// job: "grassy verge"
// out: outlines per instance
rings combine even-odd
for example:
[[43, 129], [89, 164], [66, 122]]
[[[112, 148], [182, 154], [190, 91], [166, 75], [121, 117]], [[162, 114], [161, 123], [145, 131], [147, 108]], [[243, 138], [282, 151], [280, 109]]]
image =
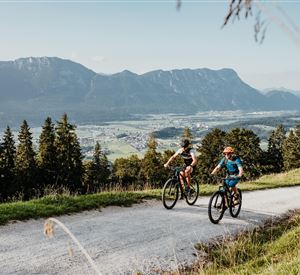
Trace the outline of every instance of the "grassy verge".
[[4, 225], [10, 221], [17, 220], [26, 220], [32, 218], [36, 218], [56, 216], [78, 212], [86, 210], [97, 209], [111, 205], [120, 206], [129, 206], [134, 203], [138, 203], [145, 199], [151, 199], [160, 198], [160, 191], [150, 190], [148, 191], [124, 192], [104, 192], [90, 195], [72, 196], [54, 195], [48, 196], [38, 199], [25, 202], [16, 202], [0, 204], [0, 225]]
[[[120, 206], [129, 206], [134, 203], [138, 203], [145, 199], [161, 199], [161, 189], [156, 189], [154, 190], [150, 190], [126, 192], [104, 192], [91, 195], [72, 196], [54, 195], [38, 199], [25, 202], [19, 201], [21, 202], [4, 203], [0, 204], [0, 225], [4, 225], [10, 221], [17, 220], [26, 220], [32, 218], [36, 218], [56, 216], [78, 212], [86, 210], [97, 209], [111, 205]], [[300, 168], [286, 173], [276, 174], [261, 177], [261, 178], [255, 181], [239, 183], [239, 187], [244, 191], [256, 190], [300, 185]], [[200, 188], [202, 196], [211, 194], [219, 188], [215, 185], [201, 184]]]
[[221, 240], [208, 244], [198, 244], [196, 248], [205, 253], [201, 260], [192, 267], [188, 268], [181, 273], [186, 274], [242, 274], [300, 274], [300, 211], [295, 212], [290, 212], [289, 214], [273, 223], [269, 221], [264, 225], [251, 231], [245, 232], [237, 236]]

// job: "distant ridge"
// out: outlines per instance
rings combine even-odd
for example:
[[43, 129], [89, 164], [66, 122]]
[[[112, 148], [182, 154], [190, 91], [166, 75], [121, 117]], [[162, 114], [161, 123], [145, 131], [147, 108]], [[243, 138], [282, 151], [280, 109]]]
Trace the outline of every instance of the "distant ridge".
[[300, 99], [291, 93], [284, 91], [274, 91], [263, 94], [242, 81], [234, 70], [230, 69], [211, 70], [206, 68], [202, 69], [179, 69], [167, 71], [158, 70], [139, 75], [126, 70], [112, 75], [98, 74], [78, 63], [56, 57], [30, 57], [18, 59], [14, 61], [0, 61], [0, 122], [13, 121], [26, 118], [41, 121], [47, 116], [57, 116], [66, 111], [79, 122], [112, 120], [126, 118], [133, 114], [164, 113], [191, 113], [200, 111], [219, 110], [244, 110], [248, 111], [275, 110], [283, 110], [300, 109]]

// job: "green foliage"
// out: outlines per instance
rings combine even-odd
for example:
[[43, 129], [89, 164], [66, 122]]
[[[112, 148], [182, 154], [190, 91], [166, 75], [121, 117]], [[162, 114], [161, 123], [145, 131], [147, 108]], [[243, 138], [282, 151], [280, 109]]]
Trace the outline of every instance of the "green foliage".
[[0, 201], [5, 200], [16, 192], [17, 189], [15, 177], [15, 165], [16, 149], [13, 135], [8, 125], [3, 136], [3, 141], [0, 145]]
[[268, 162], [267, 164], [271, 166], [270, 168], [270, 172], [280, 172], [282, 171], [284, 166], [283, 159], [283, 145], [286, 138], [285, 136], [286, 132], [283, 125], [281, 124], [277, 126], [277, 128], [273, 131], [272, 131], [270, 136], [268, 140], [268, 149], [267, 154]]
[[150, 136], [147, 146], [148, 148], [142, 160], [141, 167], [141, 173], [145, 180], [148, 185], [155, 187], [161, 187], [163, 182], [164, 182], [164, 179], [162, 179], [162, 175], [164, 174], [164, 170], [162, 158], [162, 154], [156, 151], [157, 147], [157, 142], [154, 137], [155, 136]]
[[138, 185], [140, 182], [141, 165], [141, 161], [138, 157], [137, 155], [131, 155], [130, 157], [126, 158], [119, 158], [115, 160], [113, 167], [113, 174], [115, 178], [121, 185], [125, 187], [131, 185], [131, 184]]
[[24, 199], [29, 199], [34, 192], [37, 188], [36, 178], [37, 172], [35, 157], [35, 153], [33, 149], [32, 140], [32, 134], [26, 120], [24, 120], [22, 125], [21, 125], [18, 137], [19, 143], [17, 147], [16, 154], [16, 168], [18, 188], [24, 195]]
[[183, 129], [182, 140], [187, 139], [191, 142], [192, 142], [193, 138], [193, 136], [191, 130], [190, 131], [189, 127], [186, 127]]
[[92, 161], [90, 161], [85, 164], [84, 185], [86, 189], [86, 192], [90, 193], [101, 190], [105, 185], [108, 181], [108, 179], [110, 175], [109, 164], [106, 155], [101, 151], [101, 147], [98, 141], [95, 146], [95, 148]]
[[236, 155], [238, 155], [241, 159], [243, 164], [244, 174], [244, 179], [249, 179], [254, 178], [260, 175], [262, 170], [261, 163], [262, 155], [262, 151], [260, 147], [260, 140], [258, 136], [251, 130], [246, 129], [242, 128], [236, 128], [226, 133], [225, 141], [225, 145], [233, 147]]
[[81, 191], [82, 187], [83, 166], [82, 161], [83, 157], [81, 153], [81, 149], [75, 130], [76, 127], [68, 122], [68, 118], [66, 114], [64, 114], [58, 124], [56, 128], [56, 134], [55, 145], [57, 149], [58, 169], [58, 184], [67, 188], [72, 191]]
[[290, 131], [288, 136], [285, 141], [283, 145], [283, 161], [285, 170], [288, 170], [300, 167], [300, 125], [297, 125], [295, 129]]
[[57, 156], [57, 152], [55, 144], [55, 133], [54, 124], [49, 116], [45, 121], [43, 128], [42, 126], [42, 131], [39, 138], [39, 148], [37, 156], [37, 163], [39, 168], [40, 176], [44, 186], [49, 186], [47, 185], [55, 186], [56, 180], [58, 175], [57, 173], [58, 163]]
[[219, 162], [222, 157], [222, 152], [224, 148], [225, 144], [225, 132], [224, 132], [217, 128], [215, 128], [202, 139], [200, 147], [199, 145], [197, 149], [199, 153], [197, 167], [196, 171], [196, 175], [200, 182], [210, 183], [214, 178], [210, 175], [212, 171]]

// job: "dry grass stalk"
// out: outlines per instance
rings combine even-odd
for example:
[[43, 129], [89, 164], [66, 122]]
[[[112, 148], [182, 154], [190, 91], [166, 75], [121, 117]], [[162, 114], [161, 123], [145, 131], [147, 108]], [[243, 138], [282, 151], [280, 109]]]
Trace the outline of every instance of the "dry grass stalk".
[[[71, 238], [74, 242], [76, 244], [87, 259], [90, 264], [93, 268], [95, 272], [99, 275], [101, 275], [100, 270], [99, 272], [98, 268], [93, 260], [87, 252], [76, 238], [71, 232], [63, 223], [58, 220], [54, 218], [48, 218], [45, 223], [44, 226], [44, 232], [45, 236], [49, 237], [53, 237], [54, 233], [54, 223], [60, 226]], [[70, 250], [70, 244], [69, 246], [69, 254], [71, 254], [72, 256], [73, 252], [71, 248]]]

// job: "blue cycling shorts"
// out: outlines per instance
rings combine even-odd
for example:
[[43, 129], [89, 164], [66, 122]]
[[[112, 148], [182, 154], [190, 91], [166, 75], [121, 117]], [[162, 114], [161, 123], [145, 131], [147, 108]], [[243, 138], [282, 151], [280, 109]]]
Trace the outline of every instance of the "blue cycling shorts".
[[235, 185], [241, 180], [239, 179], [226, 179], [225, 182], [227, 186], [231, 187], [235, 187]]

